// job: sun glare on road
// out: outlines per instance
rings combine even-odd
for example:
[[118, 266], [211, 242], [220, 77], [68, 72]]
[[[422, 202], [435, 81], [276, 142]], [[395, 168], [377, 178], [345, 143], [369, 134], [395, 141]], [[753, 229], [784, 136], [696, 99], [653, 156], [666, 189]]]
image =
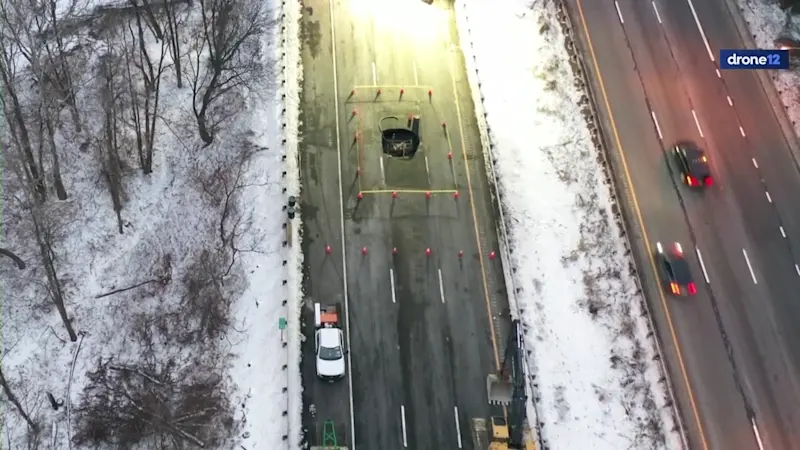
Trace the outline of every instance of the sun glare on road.
[[426, 4], [419, 0], [351, 0], [345, 3], [345, 12], [359, 25], [368, 25], [371, 21], [373, 25], [389, 33], [396, 33], [413, 41], [425, 41], [429, 42], [441, 38], [447, 30], [447, 12], [435, 6]]

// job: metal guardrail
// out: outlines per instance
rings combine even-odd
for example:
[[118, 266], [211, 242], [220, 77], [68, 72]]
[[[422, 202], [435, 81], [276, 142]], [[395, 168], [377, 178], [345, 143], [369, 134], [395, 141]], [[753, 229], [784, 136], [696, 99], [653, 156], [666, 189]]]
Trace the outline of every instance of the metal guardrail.
[[[522, 321], [516, 295], [517, 291], [514, 279], [510, 269], [511, 265], [508, 239], [507, 224], [501, 199], [502, 195], [497, 179], [492, 151], [493, 147], [490, 137], [478, 77], [471, 41], [469, 46], [462, 45], [465, 61], [468, 80], [472, 97], [483, 150], [483, 154], [487, 169], [490, 184], [493, 191], [492, 199], [499, 217], [496, 233], [498, 237], [499, 247], [499, 252], [501, 259], [512, 321], [518, 322], [519, 326], [514, 328], [524, 331], [525, 327]], [[533, 375], [527, 372], [530, 365], [529, 355], [534, 354], [525, 349], [523, 336], [519, 335], [518, 339], [519, 353], [524, 362], [526, 395], [528, 399], [526, 413], [530, 427], [535, 431], [536, 448], [542, 448], [543, 440], [540, 427], [538, 410], [534, 399], [539, 397]], [[469, 33], [469, 18], [464, 8], [467, 0], [456, 0], [455, 5], [455, 13], [459, 34], [465, 32]], [[463, 36], [460, 42], [464, 43]], [[467, 34], [467, 40], [471, 40]]]

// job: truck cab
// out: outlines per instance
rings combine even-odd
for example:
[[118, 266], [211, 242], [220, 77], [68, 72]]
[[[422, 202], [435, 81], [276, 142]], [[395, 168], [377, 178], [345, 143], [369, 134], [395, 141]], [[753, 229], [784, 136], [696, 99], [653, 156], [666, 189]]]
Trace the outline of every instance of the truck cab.
[[316, 369], [317, 375], [320, 379], [331, 382], [338, 380], [344, 377], [346, 373], [344, 336], [340, 326], [339, 309], [334, 306], [323, 306], [317, 303], [315, 307], [315, 325], [316, 329], [315, 336]]

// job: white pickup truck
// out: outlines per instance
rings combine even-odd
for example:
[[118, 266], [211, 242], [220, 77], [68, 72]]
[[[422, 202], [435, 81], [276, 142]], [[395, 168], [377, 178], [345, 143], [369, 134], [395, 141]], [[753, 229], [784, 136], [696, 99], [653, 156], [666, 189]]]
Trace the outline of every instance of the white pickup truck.
[[322, 379], [331, 382], [335, 381], [344, 377], [346, 372], [344, 337], [340, 324], [339, 309], [335, 306], [325, 306], [315, 303], [314, 308], [315, 328], [316, 326], [315, 339], [316, 365], [317, 376]]

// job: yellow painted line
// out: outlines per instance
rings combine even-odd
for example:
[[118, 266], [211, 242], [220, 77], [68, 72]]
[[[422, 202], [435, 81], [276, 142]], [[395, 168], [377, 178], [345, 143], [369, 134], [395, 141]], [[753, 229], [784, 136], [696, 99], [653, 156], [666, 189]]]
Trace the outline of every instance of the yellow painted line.
[[363, 195], [374, 194], [394, 193], [401, 194], [423, 194], [427, 193], [436, 194], [454, 194], [458, 190], [448, 189], [433, 189], [429, 190], [423, 189], [382, 189], [378, 190], [366, 190], [360, 191]]
[[[492, 319], [494, 315], [492, 311], [487, 279], [485, 263], [483, 252], [481, 247], [479, 230], [469, 166], [464, 140], [464, 129], [459, 102], [460, 98], [458, 94], [456, 82], [453, 71], [452, 61], [448, 59], [456, 110], [460, 136], [461, 136], [461, 149], [466, 171], [466, 177], [468, 189], [469, 199], [473, 220], [474, 230], [484, 291], [484, 297], [486, 305], [491, 334], [490, 335], [492, 343], [493, 353], [496, 371], [500, 371], [501, 367], [495, 327]], [[504, 406], [504, 413], [506, 409]]]
[[386, 89], [422, 89], [431, 90], [433, 86], [419, 85], [357, 85], [352, 88], [356, 90], [363, 89], [379, 89], [377, 88]]
[[[581, 0], [577, 0], [578, 8], [594, 67], [597, 75], [605, 106], [608, 111], [612, 130], [617, 146], [622, 156], [623, 168], [627, 182], [630, 187], [634, 208], [640, 229], [644, 238], [651, 269], [655, 277], [659, 278], [652, 252], [648, 250], [652, 249], [646, 230], [628, 167], [624, 151], [605, 87], [603, 79], [588, 29], [583, 10]], [[708, 450], [708, 445], [685, 365], [683, 359], [682, 352], [672, 320], [665, 296], [660, 289], [658, 291], [666, 318], [671, 337], [676, 349], [678, 363], [687, 391], [694, 419], [697, 425], [703, 450]]]
[[[454, 188], [459, 190], [459, 186], [457, 177], [454, 164], [449, 160], [451, 170], [451, 174], [453, 179]], [[446, 132], [445, 135], [448, 146], [448, 150], [451, 155], [454, 156], [453, 148], [449, 133]]]

